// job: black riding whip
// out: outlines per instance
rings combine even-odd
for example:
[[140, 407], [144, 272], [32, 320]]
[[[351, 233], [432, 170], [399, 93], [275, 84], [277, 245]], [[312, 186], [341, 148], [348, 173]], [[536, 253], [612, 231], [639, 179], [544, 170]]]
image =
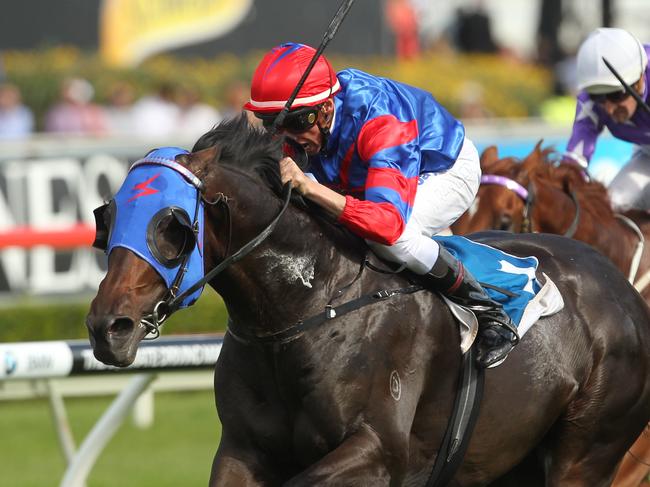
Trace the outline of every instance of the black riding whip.
[[272, 128], [273, 132], [277, 132], [277, 129], [281, 126], [295, 99], [300, 89], [303, 85], [318, 59], [325, 49], [328, 44], [334, 37], [340, 25], [354, 2], [354, 0], [344, 0], [329, 25], [327, 30], [324, 35], [322, 40], [310, 62], [287, 101], [285, 105], [275, 119]]
[[613, 66], [608, 62], [606, 58], [602, 57], [603, 62], [610, 71], [618, 80], [622, 85], [627, 93], [631, 95], [637, 102], [641, 106], [650, 114], [650, 107], [633, 88], [626, 83], [619, 74]]

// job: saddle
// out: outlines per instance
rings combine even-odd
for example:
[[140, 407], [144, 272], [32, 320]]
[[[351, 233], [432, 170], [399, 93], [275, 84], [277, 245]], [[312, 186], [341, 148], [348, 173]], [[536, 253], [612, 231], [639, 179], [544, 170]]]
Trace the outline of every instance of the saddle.
[[[546, 274], [542, 273], [545, 282], [535, 296], [527, 304], [517, 327], [517, 329], [520, 339], [542, 316], [549, 316], [558, 312], [564, 307], [564, 301], [556, 285]], [[442, 296], [443, 300], [447, 305], [458, 322], [461, 341], [460, 345], [462, 354], [466, 353], [474, 342], [478, 333], [478, 322], [474, 312]]]

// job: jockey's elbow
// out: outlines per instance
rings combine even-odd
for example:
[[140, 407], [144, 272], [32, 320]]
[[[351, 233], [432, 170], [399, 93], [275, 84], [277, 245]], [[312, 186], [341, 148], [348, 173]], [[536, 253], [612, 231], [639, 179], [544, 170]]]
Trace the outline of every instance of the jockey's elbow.
[[396, 225], [393, 229], [386, 227], [375, 233], [374, 237], [368, 238], [379, 244], [387, 246], [392, 246], [398, 241], [402, 234], [404, 228], [403, 224], [399, 224], [401, 225]]

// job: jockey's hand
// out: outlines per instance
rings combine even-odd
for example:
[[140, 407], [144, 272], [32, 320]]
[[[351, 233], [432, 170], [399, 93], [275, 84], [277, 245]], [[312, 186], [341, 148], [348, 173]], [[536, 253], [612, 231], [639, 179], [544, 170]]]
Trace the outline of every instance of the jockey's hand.
[[312, 182], [312, 181], [299, 167], [291, 157], [284, 157], [280, 162], [280, 167], [281, 179], [283, 183], [291, 182], [292, 188], [296, 189], [301, 195], [306, 195], [308, 187]]
[[304, 173], [291, 157], [284, 157], [280, 162], [280, 167], [281, 179], [283, 183], [290, 182], [293, 188], [298, 191], [301, 195], [322, 207], [336, 218], [340, 217], [346, 205], [346, 197], [319, 183]]

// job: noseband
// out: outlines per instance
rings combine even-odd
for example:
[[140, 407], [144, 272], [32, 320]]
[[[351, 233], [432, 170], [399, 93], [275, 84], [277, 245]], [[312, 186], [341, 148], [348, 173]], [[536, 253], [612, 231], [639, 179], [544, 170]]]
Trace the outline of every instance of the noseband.
[[[519, 233], [528, 233], [532, 232], [532, 215], [533, 207], [536, 201], [534, 186], [532, 180], [528, 183], [528, 188], [526, 188], [516, 181], [505, 176], [490, 174], [482, 174], [480, 184], [502, 186], [514, 192], [524, 203], [521, 228]], [[576, 209], [574, 218], [568, 229], [564, 232], [563, 236], [570, 238], [574, 235], [577, 229], [580, 217], [580, 206], [576, 195], [574, 191], [570, 191], [569, 195], [574, 204]]]

